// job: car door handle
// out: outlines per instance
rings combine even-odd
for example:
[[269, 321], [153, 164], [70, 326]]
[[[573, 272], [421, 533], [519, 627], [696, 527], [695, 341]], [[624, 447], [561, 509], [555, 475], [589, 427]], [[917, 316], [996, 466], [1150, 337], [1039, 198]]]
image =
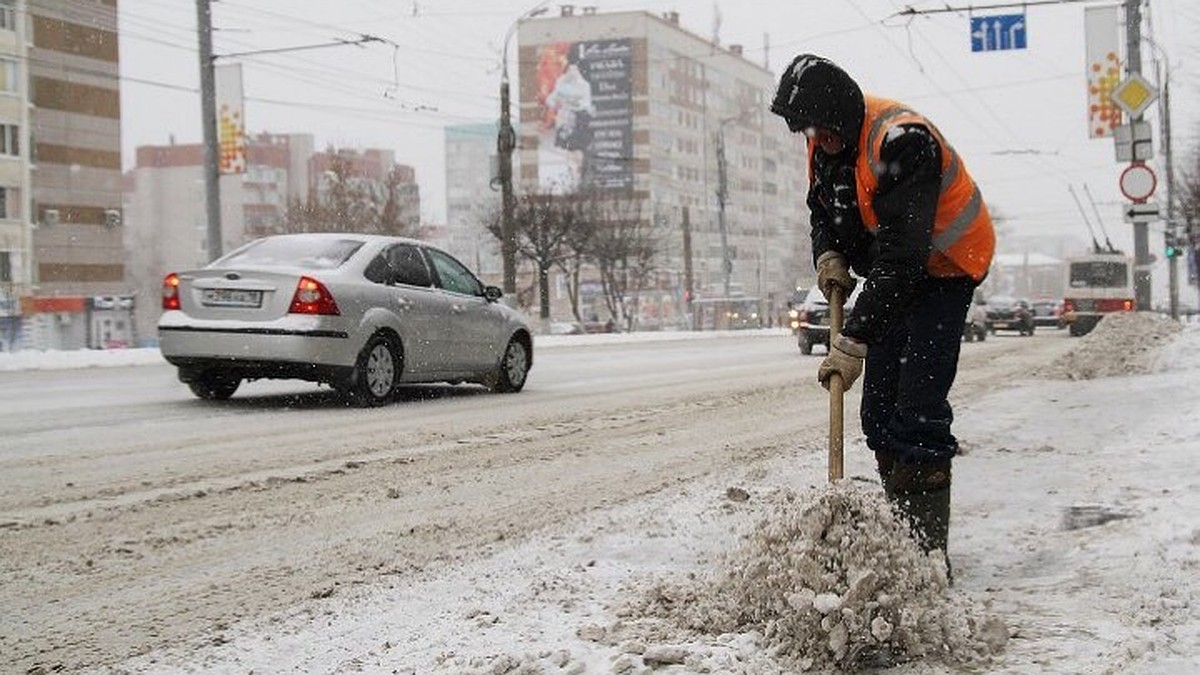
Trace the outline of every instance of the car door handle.
[[402, 297], [396, 297], [395, 300], [396, 304], [400, 310], [404, 310], [408, 309], [413, 305], [412, 301]]
[[454, 304], [450, 306], [454, 313], [461, 313], [465, 310], [465, 306], [461, 304]]

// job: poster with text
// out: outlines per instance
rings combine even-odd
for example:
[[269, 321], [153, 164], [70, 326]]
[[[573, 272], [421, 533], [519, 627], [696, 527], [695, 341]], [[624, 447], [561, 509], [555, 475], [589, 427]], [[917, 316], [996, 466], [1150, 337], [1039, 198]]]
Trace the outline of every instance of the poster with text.
[[629, 39], [547, 43], [539, 48], [536, 70], [538, 103], [540, 108], [538, 158], [539, 189], [546, 192], [565, 193], [586, 190], [627, 190], [633, 186], [632, 153], [632, 68], [631, 45]]

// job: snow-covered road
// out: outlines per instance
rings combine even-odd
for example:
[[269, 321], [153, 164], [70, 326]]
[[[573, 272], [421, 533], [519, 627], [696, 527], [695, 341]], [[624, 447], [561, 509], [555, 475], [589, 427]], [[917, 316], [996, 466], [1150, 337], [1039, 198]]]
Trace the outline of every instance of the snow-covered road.
[[[745, 335], [706, 340], [579, 345], [544, 349], [525, 393], [502, 397], [460, 389], [421, 388], [382, 410], [347, 409], [325, 391], [277, 383], [251, 385], [226, 405], [195, 402], [161, 365], [88, 371], [88, 396], [72, 394], [69, 374], [14, 372], [25, 393], [0, 419], [0, 578], [0, 649], [18, 673], [39, 666], [131, 672], [506, 672], [507, 665], [551, 672], [608, 672], [645, 667], [644, 655], [612, 631], [621, 597], [648, 578], [710, 573], [759, 516], [775, 487], [820, 488], [825, 475], [826, 394], [812, 380], [819, 357], [802, 357], [786, 335]], [[1186, 619], [1177, 641], [1196, 636], [1192, 586], [1175, 584], [1175, 600], [1154, 600], [1153, 617], [1107, 618], [1089, 609], [1092, 597], [1047, 604], [1045, 598], [1064, 577], [1084, 588], [1079, 546], [1108, 547], [1100, 578], [1138, 549], [1139, 519], [1070, 533], [1059, 528], [1062, 510], [1083, 498], [1144, 513], [1165, 507], [1156, 486], [1170, 491], [1172, 505], [1195, 507], [1195, 486], [1164, 457], [1141, 477], [1137, 454], [1125, 446], [1145, 435], [1136, 395], [1125, 395], [1127, 437], [1111, 407], [1115, 392], [1141, 389], [1177, 406], [1168, 392], [1200, 377], [1194, 369], [1171, 374], [1178, 382], [1133, 375], [1079, 384], [1029, 378], [1039, 365], [1056, 363], [1080, 342], [1051, 331], [1031, 338], [1001, 337], [966, 346], [956, 396], [966, 456], [956, 464], [956, 517], [951, 549], [958, 565], [960, 591], [1013, 616], [1008, 667], [1036, 673], [1045, 630], [1069, 653], [1125, 646], [1134, 670], [1150, 654], [1172, 656], [1172, 641], [1153, 635]], [[693, 667], [727, 664], [732, 672], [769, 672], [780, 667], [751, 635], [690, 644]], [[1162, 526], [1145, 534], [1176, 539], [1149, 550], [1175, 565], [1196, 564], [1196, 534]], [[847, 475], [868, 478], [872, 473], [851, 422]], [[1195, 448], [1197, 435], [1184, 427], [1171, 441]], [[1124, 624], [1144, 619], [1155, 631], [1134, 631]], [[747, 491], [747, 501], [730, 500], [729, 487]], [[1061, 617], [1079, 607], [1096, 617]], [[1109, 628], [1131, 639], [1112, 642]], [[1090, 670], [1077, 662], [1060, 672]]]

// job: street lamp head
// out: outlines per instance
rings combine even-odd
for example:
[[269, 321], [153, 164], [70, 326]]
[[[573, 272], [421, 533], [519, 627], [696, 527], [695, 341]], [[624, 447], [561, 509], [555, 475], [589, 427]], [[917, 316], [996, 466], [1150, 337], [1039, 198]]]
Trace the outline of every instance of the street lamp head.
[[507, 83], [509, 79], [508, 72], [508, 47], [512, 37], [521, 21], [545, 14], [548, 10], [549, 0], [544, 1], [521, 15], [511, 24], [506, 33], [503, 45], [501, 71], [502, 81]]

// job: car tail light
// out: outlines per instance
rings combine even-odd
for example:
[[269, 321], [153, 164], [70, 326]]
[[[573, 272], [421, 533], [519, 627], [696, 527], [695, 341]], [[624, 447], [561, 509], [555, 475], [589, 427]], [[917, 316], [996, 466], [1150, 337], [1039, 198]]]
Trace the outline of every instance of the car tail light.
[[317, 280], [305, 276], [300, 278], [289, 309], [289, 313], [327, 315], [340, 315], [339, 308], [327, 288]]
[[162, 286], [162, 309], [167, 310], [177, 310], [181, 308], [180, 305], [179, 286], [180, 282], [178, 275], [172, 272], [164, 278]]
[[1133, 311], [1135, 302], [1131, 299], [1101, 299], [1096, 301], [1096, 310], [1103, 313], [1127, 311]]

